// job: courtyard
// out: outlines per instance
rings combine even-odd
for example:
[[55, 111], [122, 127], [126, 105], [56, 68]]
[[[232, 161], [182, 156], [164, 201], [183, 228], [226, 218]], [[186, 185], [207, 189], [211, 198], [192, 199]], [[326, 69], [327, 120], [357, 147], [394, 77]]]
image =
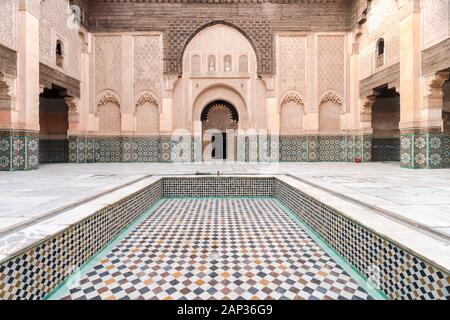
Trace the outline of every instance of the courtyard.
[[0, 0], [0, 300], [291, 300], [402, 300], [450, 300], [450, 0]]

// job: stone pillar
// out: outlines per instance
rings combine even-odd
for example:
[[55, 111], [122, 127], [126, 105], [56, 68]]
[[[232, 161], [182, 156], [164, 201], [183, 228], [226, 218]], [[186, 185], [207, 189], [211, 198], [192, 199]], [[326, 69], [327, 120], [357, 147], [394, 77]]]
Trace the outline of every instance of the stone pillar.
[[80, 83], [80, 99], [70, 97], [66, 97], [65, 101], [69, 108], [69, 154], [68, 159], [70, 163], [91, 163], [95, 161], [95, 137], [89, 136], [88, 133], [96, 130], [96, 118], [93, 113], [95, 109], [91, 103], [91, 94], [92, 80], [91, 65], [92, 43], [92, 36], [85, 28], [81, 26], [80, 31], [81, 50]]
[[135, 105], [133, 90], [134, 92], [133, 83], [133, 72], [130, 71], [133, 70], [133, 37], [129, 34], [125, 34], [121, 36], [122, 50], [121, 49], [122, 57], [122, 79], [121, 102], [121, 127], [122, 135], [132, 135], [135, 130]]
[[17, 84], [17, 103], [15, 112], [11, 112], [10, 123], [10, 128], [0, 129], [0, 170], [26, 170], [37, 169], [39, 165], [39, 93], [40, 95], [39, 83], [39, 0], [19, 0], [18, 25]]
[[162, 103], [160, 111], [160, 139], [159, 148], [160, 162], [171, 162], [171, 151], [172, 147], [171, 145], [173, 129], [173, 94], [175, 85], [179, 78], [178, 75], [173, 75], [167, 75], [164, 77], [165, 91], [164, 95], [162, 99]]
[[346, 145], [347, 161], [352, 162], [358, 161], [365, 162], [370, 162], [372, 154], [372, 107], [375, 101], [375, 95], [362, 98], [360, 97], [359, 60], [359, 43], [362, 30], [359, 24], [354, 31], [352, 42], [350, 45], [352, 53], [350, 57], [350, 75], [349, 79], [350, 83], [349, 93], [350, 99], [350, 110], [352, 117], [351, 126], [349, 132], [346, 137]]
[[423, 108], [421, 69], [421, 25], [420, 0], [402, 0], [400, 4], [400, 11], [401, 15], [400, 26], [400, 92], [401, 116], [400, 126], [401, 134], [401, 166], [405, 168], [437, 168], [442, 167], [442, 162], [434, 149], [437, 144], [441, 130], [441, 124], [436, 118], [436, 112], [434, 112], [432, 107], [427, 106]]
[[[258, 161], [263, 162], [278, 161], [279, 159], [280, 121], [280, 110], [276, 92], [276, 77], [271, 75], [266, 75], [262, 77], [265, 84], [268, 94], [266, 101], [267, 130], [264, 133], [264, 130], [257, 132], [257, 157]], [[252, 161], [250, 154], [255, 154], [252, 150], [252, 144], [251, 142], [252, 138], [250, 138], [249, 147], [249, 161]]]

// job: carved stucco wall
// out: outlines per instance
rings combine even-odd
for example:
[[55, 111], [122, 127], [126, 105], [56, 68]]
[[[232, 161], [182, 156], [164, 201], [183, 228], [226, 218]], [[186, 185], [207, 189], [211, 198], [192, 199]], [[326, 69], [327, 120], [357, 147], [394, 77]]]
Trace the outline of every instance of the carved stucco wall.
[[303, 123], [304, 105], [301, 103], [300, 103], [293, 100], [282, 103], [282, 106], [280, 114], [280, 135], [298, 135], [302, 134], [303, 127]]
[[[58, 70], [76, 79], [80, 80], [80, 67], [81, 41], [77, 29], [72, 26], [68, 0], [46, 0], [41, 2], [40, 7], [39, 41], [40, 49], [40, 62]], [[63, 41], [64, 61], [64, 68], [61, 69], [56, 66], [56, 42], [58, 39]]]
[[244, 19], [234, 19], [214, 21], [203, 19], [175, 19], [169, 22], [167, 45], [168, 54], [165, 71], [169, 73], [182, 74], [183, 50], [198, 33], [207, 28], [216, 24], [226, 24], [234, 27], [241, 31], [248, 39], [255, 49], [258, 60], [258, 73], [263, 74], [272, 74], [274, 69], [273, 56], [273, 40], [272, 29], [269, 21], [262, 19], [255, 20], [250, 18]]
[[138, 134], [157, 134], [159, 127], [159, 109], [161, 104], [162, 92], [163, 63], [162, 58], [162, 37], [160, 33], [150, 34], [94, 34], [94, 58], [93, 62], [94, 74], [94, 103], [98, 105], [101, 100], [108, 96], [115, 96], [121, 113], [132, 115], [132, 118], [128, 117], [124, 120], [129, 122], [124, 124], [128, 129], [133, 128]]
[[296, 91], [304, 95], [306, 94], [306, 90], [305, 86], [306, 80], [306, 36], [300, 36], [290, 35], [288, 36], [280, 36], [279, 41], [279, 50], [280, 54], [279, 61], [280, 66], [279, 69], [279, 75], [280, 97], [290, 91]]
[[[267, 123], [265, 119], [265, 104], [266, 90], [262, 81], [257, 79], [257, 60], [254, 49], [248, 39], [236, 29], [225, 24], [214, 24], [199, 32], [187, 45], [183, 57], [183, 77], [177, 83], [174, 94], [174, 128], [192, 128], [192, 123], [189, 119], [196, 121], [200, 119], [193, 118], [193, 106], [197, 104], [201, 95], [204, 106], [209, 103], [208, 99], [222, 99], [234, 103], [228, 99], [233, 98], [242, 105], [240, 112], [244, 110], [248, 111], [249, 123], [246, 123], [246, 117], [242, 116], [242, 126], [265, 127]], [[239, 65], [240, 57], [246, 55], [249, 68], [246, 72], [241, 72]], [[216, 63], [215, 72], [209, 72], [208, 61], [209, 56], [214, 56]], [[200, 57], [199, 72], [195, 72], [191, 66], [192, 61], [199, 61], [191, 58]], [[226, 56], [231, 57], [231, 69], [226, 72], [225, 61]], [[237, 95], [241, 97], [237, 99]]]
[[318, 37], [318, 88], [319, 102], [330, 92], [334, 92], [344, 103], [345, 91], [346, 72], [345, 69], [346, 66], [345, 61], [345, 36], [333, 35], [324, 35]]
[[448, 0], [426, 0], [421, 2], [422, 6], [422, 10], [423, 42], [423, 48], [425, 49], [430, 47], [448, 38], [450, 34], [450, 22], [449, 24], [450, 14], [449, 12], [450, 8], [450, 4]]
[[122, 62], [121, 36], [115, 35], [109, 36], [98, 35], [100, 36], [95, 36], [95, 58], [94, 62], [95, 66], [95, 94], [97, 95], [106, 90], [112, 90], [119, 94], [120, 97], [122, 86]]
[[0, 44], [15, 50], [17, 46], [17, 26], [18, 4], [18, 0], [1, 0], [0, 5]]
[[232, 59], [232, 72], [237, 72], [239, 69], [239, 57], [246, 54], [249, 58], [250, 73], [256, 74], [256, 57], [253, 48], [245, 37], [240, 33], [234, 29], [224, 25], [219, 24], [210, 27], [197, 34], [195, 38], [188, 44], [184, 53], [183, 66], [183, 73], [191, 73], [190, 65], [192, 56], [196, 55], [200, 55], [200, 71], [204, 73], [208, 72], [207, 59], [209, 55], [214, 55], [216, 59], [216, 75], [220, 74], [224, 70], [224, 66], [223, 62], [226, 55], [231, 55]]
[[376, 44], [381, 37], [385, 40], [385, 67], [393, 65], [399, 61], [400, 47], [399, 12], [398, 0], [373, 0], [367, 13], [367, 20], [362, 27], [362, 35], [360, 41], [360, 79], [364, 79], [378, 71], [375, 64]]
[[159, 98], [161, 97], [162, 83], [162, 42], [160, 35], [138, 35], [134, 37], [134, 58], [133, 62], [134, 76], [134, 92], [135, 96], [139, 95], [141, 91], [149, 90]]

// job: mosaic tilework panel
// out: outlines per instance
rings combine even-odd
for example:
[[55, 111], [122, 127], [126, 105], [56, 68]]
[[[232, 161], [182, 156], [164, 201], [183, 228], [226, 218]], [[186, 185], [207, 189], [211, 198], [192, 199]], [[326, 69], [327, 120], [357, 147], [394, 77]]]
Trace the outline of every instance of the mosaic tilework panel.
[[162, 197], [162, 184], [158, 182], [96, 213], [74, 226], [67, 229], [51, 239], [32, 248], [0, 266], [0, 300], [33, 300], [42, 299], [53, 290], [69, 275], [87, 261], [127, 226]]
[[32, 170], [39, 168], [39, 141], [37, 132], [29, 131], [7, 130], [0, 130], [0, 171]]
[[308, 161], [308, 138], [299, 136], [282, 136], [280, 139], [280, 161], [293, 162], [304, 162]]
[[160, 162], [160, 136], [150, 136], [148, 137], [69, 137], [69, 162], [74, 163], [109, 162]]
[[326, 162], [344, 162], [348, 161], [353, 162], [357, 158], [364, 162], [371, 162], [371, 153], [372, 139], [371, 135], [345, 135], [343, 136], [284, 136], [280, 137], [280, 161], [289, 162], [301, 162], [306, 161], [315, 162], [319, 161]]
[[68, 162], [69, 150], [68, 152], [69, 143], [67, 139], [61, 140], [44, 140], [40, 139], [39, 142], [39, 163], [64, 163]]
[[240, 196], [245, 197], [269, 197], [274, 195], [274, 178], [252, 177], [253, 178], [237, 177], [198, 177], [193, 177], [191, 178], [163, 178], [164, 196], [169, 198], [186, 197], [236, 197]]
[[379, 275], [379, 286], [391, 299], [450, 299], [450, 275], [445, 273], [426, 262], [384, 239], [319, 202], [285, 183], [277, 180], [276, 185], [276, 196], [319, 234], [328, 243], [368, 278]]
[[310, 136], [308, 138], [308, 161], [315, 162], [319, 161], [320, 157], [319, 150], [319, 137], [317, 136], [314, 137]]
[[249, 136], [248, 138], [247, 136], [248, 151], [247, 149], [248, 155], [248, 162], [257, 162], [259, 158], [259, 145], [258, 136]]
[[110, 162], [122, 162], [122, 139], [117, 137], [103, 137], [95, 139], [94, 146], [94, 150], [95, 162], [107, 163]]
[[450, 135], [447, 135], [447, 134], [443, 136], [443, 163], [445, 168], [449, 168], [450, 166]]
[[414, 135], [412, 134], [401, 134], [400, 143], [400, 158], [401, 166], [407, 168], [413, 168], [414, 166], [413, 153], [413, 147], [414, 143], [413, 141]]
[[69, 137], [69, 163], [90, 163], [94, 162], [95, 155], [94, 142], [95, 144], [94, 138], [90, 137]]
[[347, 143], [346, 145], [347, 140], [345, 136], [344, 137], [340, 136], [319, 136], [319, 161], [328, 162], [345, 162], [347, 159]]
[[159, 137], [155, 137], [151, 137], [139, 138], [135, 137], [131, 138], [122, 138], [122, 162], [159, 162]]
[[376, 162], [377, 161], [400, 161], [400, 138], [378, 139], [374, 138], [372, 141], [372, 161]]
[[176, 163], [193, 162], [193, 137], [189, 136], [180, 136], [176, 137], [171, 137], [171, 161]]
[[[350, 135], [336, 136], [268, 136], [260, 137], [256, 136], [238, 136], [237, 141], [237, 155], [239, 161], [254, 162], [274, 162], [279, 161], [290, 162], [315, 161], [338, 162], [353, 161], [357, 158], [365, 162], [371, 161], [372, 145], [370, 135], [364, 135], [354, 136]], [[190, 136], [178, 137], [160, 136], [152, 137], [71, 137], [69, 144], [69, 162], [77, 163], [92, 162], [160, 162], [165, 163], [174, 162], [179, 163], [183, 162], [202, 161], [202, 145], [198, 139]]]
[[358, 159], [362, 161], [363, 162], [371, 162], [372, 160], [372, 136], [370, 135], [356, 135], [354, 136], [353, 137], [353, 144], [352, 142], [353, 150], [353, 155], [351, 159], [349, 160], [354, 161]]
[[448, 159], [448, 152], [445, 148], [448, 137], [440, 132], [440, 128], [430, 128], [426, 129], [411, 129], [403, 131], [401, 135], [400, 149], [401, 151], [401, 167], [410, 168], [422, 169], [426, 168], [431, 169], [437, 169], [447, 167], [446, 162]]
[[243, 162], [248, 162], [248, 143], [247, 138], [242, 136], [238, 136], [237, 139], [237, 157], [238, 161]]
[[227, 299], [275, 299], [279, 300], [310, 299], [356, 300], [373, 298], [284, 212], [273, 199], [183, 199], [179, 200], [167, 200], [109, 251], [97, 259], [79, 278], [79, 283], [70, 285], [62, 295], [62, 299], [71, 300], [97, 299], [170, 300], [186, 299], [190, 300]]
[[169, 136], [162, 136], [160, 137], [159, 148], [160, 152], [159, 157], [159, 161], [164, 163], [171, 162], [171, 137]]

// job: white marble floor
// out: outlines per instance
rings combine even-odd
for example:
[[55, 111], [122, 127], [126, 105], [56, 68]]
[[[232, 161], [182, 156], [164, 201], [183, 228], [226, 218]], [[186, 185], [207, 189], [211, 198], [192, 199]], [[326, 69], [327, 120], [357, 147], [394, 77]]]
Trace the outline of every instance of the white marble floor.
[[0, 172], [0, 234], [34, 223], [56, 211], [75, 205], [81, 201], [86, 201], [95, 196], [150, 175], [189, 174], [195, 173], [248, 174], [289, 174], [339, 195], [348, 200], [365, 204], [381, 211], [390, 216], [446, 236], [450, 237], [450, 170], [417, 170], [401, 169], [397, 163], [373, 163], [363, 164], [341, 163], [305, 163], [253, 164], [236, 163], [190, 164], [65, 164], [43, 165], [40, 170], [25, 172]]

